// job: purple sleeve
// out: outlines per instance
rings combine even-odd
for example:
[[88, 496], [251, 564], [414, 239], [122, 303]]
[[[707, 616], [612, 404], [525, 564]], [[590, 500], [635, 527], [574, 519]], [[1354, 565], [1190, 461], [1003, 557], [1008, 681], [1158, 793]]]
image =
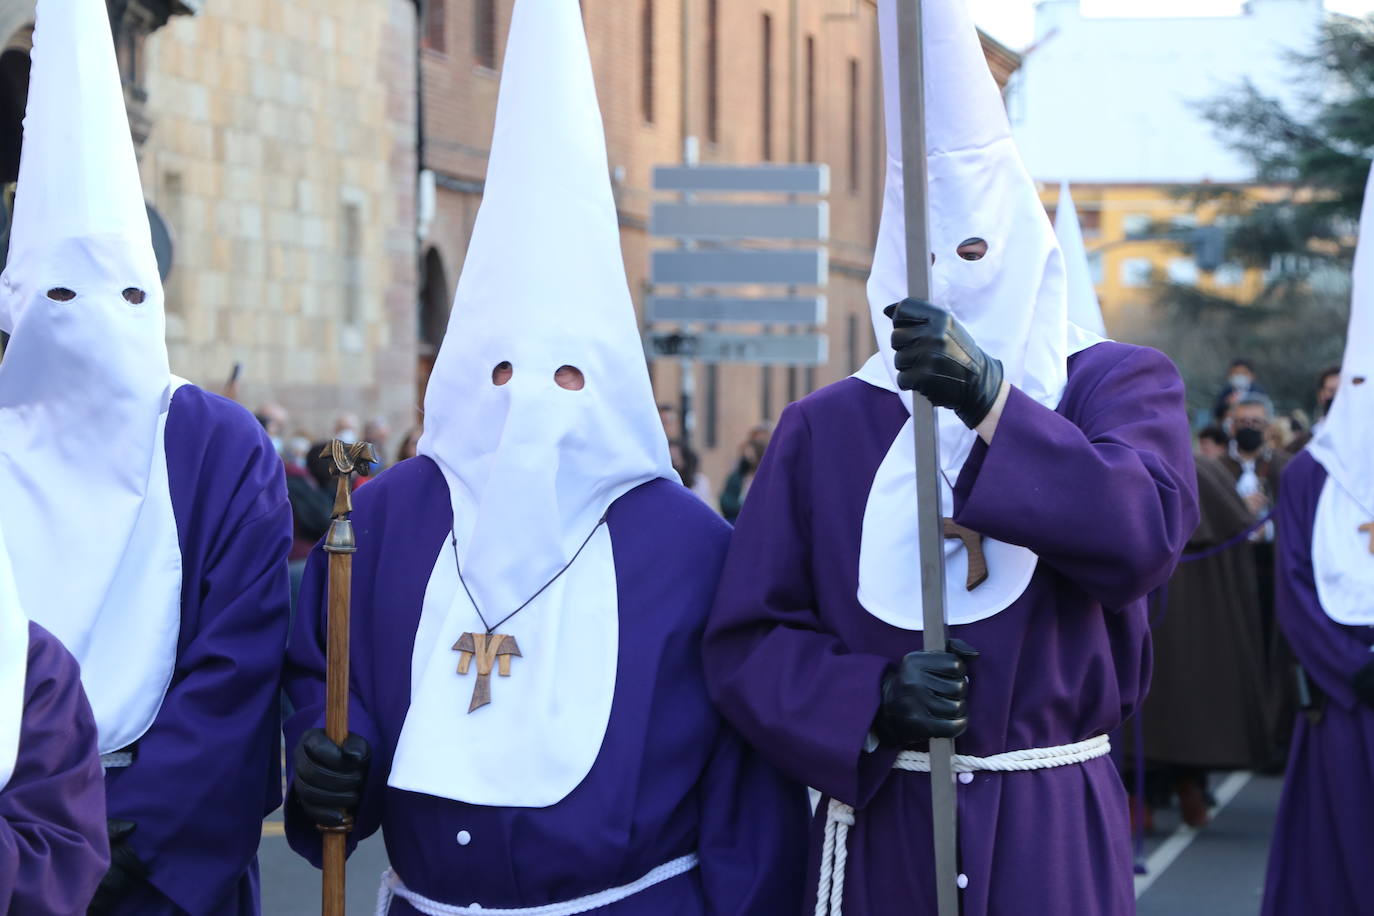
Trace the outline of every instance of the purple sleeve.
[[[327, 555], [317, 546], [310, 555], [297, 604], [297, 615], [291, 638], [285, 677], [285, 686], [294, 711], [284, 725], [288, 791], [285, 809], [286, 833], [291, 848], [319, 868], [321, 863], [321, 834], [304, 814], [289, 787], [294, 774], [293, 753], [304, 732], [311, 728], [324, 728], [327, 619]], [[348, 836], [348, 850], [350, 854], [360, 840], [374, 833], [381, 825], [383, 796], [390, 767], [389, 760], [381, 759], [379, 737], [371, 718], [357, 693], [353, 691], [350, 698], [349, 731], [367, 740], [373, 755], [353, 831]]]
[[1043, 406], [1013, 387], [990, 447], [977, 446], [956, 485], [956, 519], [960, 524], [999, 540], [1033, 549], [1043, 560], [1108, 608], [1126, 607], [1167, 581], [1199, 520], [1196, 481], [1182, 380], [1171, 362], [1157, 351], [1131, 347], [1125, 357], [1106, 367], [1098, 379], [1072, 379], [1072, 384], [1092, 384], [1091, 392], [1074, 404], [1072, 419]]
[[84, 911], [109, 864], [103, 779], [97, 749], [95, 722], [80, 682], [79, 666], [55, 638], [31, 623], [22, 730], [14, 774], [0, 794], [0, 912], [36, 916], [67, 916]]
[[1352, 687], [1352, 679], [1360, 668], [1374, 660], [1367, 637], [1362, 640], [1354, 634], [1357, 629], [1334, 622], [1322, 609], [1316, 590], [1312, 558], [1312, 534], [1317, 506], [1325, 476], [1310, 455], [1303, 453], [1292, 462], [1285, 473], [1276, 512], [1277, 545], [1276, 556], [1275, 611], [1282, 630], [1304, 670], [1328, 696], [1346, 710], [1353, 710], [1359, 702]]
[[799, 785], [785, 780], [770, 764], [751, 751], [727, 725], [722, 730], [702, 781], [699, 844], [701, 878], [709, 916], [748, 916], [759, 913], [792, 914], [800, 911], [807, 851], [809, 807], [806, 791]]
[[151, 870], [150, 884], [189, 914], [206, 914], [232, 894], [256, 856], [263, 817], [280, 803], [279, 761], [280, 679], [289, 615], [288, 552], [293, 531], [282, 466], [261, 428], [245, 410], [201, 394], [201, 421], [174, 432], [177, 404], [168, 423], [168, 464], [174, 499], [194, 504], [177, 513], [183, 560], [182, 635], [172, 682], [154, 724], [138, 742], [135, 764], [107, 778], [110, 816], [136, 822], [130, 845]]
[[851, 652], [820, 621], [812, 588], [809, 505], [811, 436], [804, 414], [795, 404], [784, 411], [737, 523], [705, 638], [705, 668], [713, 699], [743, 735], [787, 775], [852, 805], [863, 806], [884, 782], [898, 751], [886, 747], [867, 754], [863, 747], [880, 702], [880, 679], [890, 661], [882, 656]]

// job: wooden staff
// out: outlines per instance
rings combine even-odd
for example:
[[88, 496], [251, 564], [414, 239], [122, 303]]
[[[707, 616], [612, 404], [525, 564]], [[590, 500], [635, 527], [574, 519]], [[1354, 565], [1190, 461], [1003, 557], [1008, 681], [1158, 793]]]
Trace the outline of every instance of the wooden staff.
[[[350, 628], [352, 556], [356, 548], [351, 520], [353, 476], [367, 476], [376, 457], [371, 444], [360, 442], [349, 445], [334, 439], [320, 455], [332, 460], [331, 472], [336, 480], [336, 499], [324, 548], [329, 555], [326, 681], [326, 734], [330, 740], [341, 746], [347, 740], [350, 684]], [[341, 827], [322, 828], [322, 916], [345, 916], [346, 835], [353, 829], [350, 816]]]
[[[925, 111], [922, 0], [898, 0], [897, 13], [908, 297], [929, 301], [931, 285]], [[918, 521], [923, 612], [923, 648], [927, 651], [947, 651], [945, 605], [944, 528], [938, 447], [938, 423], [934, 404], [917, 392], [912, 392], [918, 505], [920, 513]], [[960, 909], [958, 896], [957, 813], [953, 770], [954, 740], [933, 738], [929, 743], [936, 890], [939, 916], [958, 916]]]

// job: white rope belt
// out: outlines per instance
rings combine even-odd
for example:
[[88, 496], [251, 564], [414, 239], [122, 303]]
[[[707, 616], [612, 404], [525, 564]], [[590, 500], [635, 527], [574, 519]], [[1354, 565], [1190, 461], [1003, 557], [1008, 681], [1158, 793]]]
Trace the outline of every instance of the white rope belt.
[[692, 870], [698, 866], [699, 860], [697, 853], [690, 853], [656, 868], [633, 883], [569, 901], [526, 908], [493, 909], [474, 904], [470, 906], [456, 906], [431, 900], [407, 888], [392, 868], [384, 872], [378, 898], [377, 916], [386, 916], [394, 898], [400, 897], [425, 916], [573, 916], [611, 905]]
[[[1108, 736], [1098, 736], [1075, 744], [1047, 748], [1012, 751], [985, 758], [955, 754], [953, 760], [954, 773], [991, 772], [1007, 773], [1046, 769], [1079, 764], [1107, 755], [1111, 750]], [[847, 845], [849, 830], [855, 825], [855, 809], [832, 798], [828, 805], [815, 910], [815, 916], [842, 916], [842, 909], [848, 849]], [[899, 755], [893, 769], [911, 772], [930, 772], [930, 758], [927, 752], [906, 751]]]
[[131, 767], [135, 759], [132, 751], [118, 751], [100, 755], [100, 760], [103, 772], [112, 769], [119, 769]]

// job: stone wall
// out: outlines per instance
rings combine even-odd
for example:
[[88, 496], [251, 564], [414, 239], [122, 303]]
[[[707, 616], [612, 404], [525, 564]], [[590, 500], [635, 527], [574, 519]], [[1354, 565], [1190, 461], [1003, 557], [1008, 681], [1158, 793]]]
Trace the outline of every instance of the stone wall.
[[177, 261], [168, 283], [168, 328], [173, 370], [209, 388], [220, 389], [236, 363], [243, 363], [239, 398], [248, 406], [273, 399], [290, 409], [294, 423], [313, 436], [328, 434], [337, 410], [384, 415], [401, 429], [413, 420], [417, 267], [415, 235], [415, 5], [409, 0], [235, 0], [207, 3], [198, 16], [176, 18], [146, 41], [147, 110], [153, 129], [141, 155], [145, 192], [174, 229]]

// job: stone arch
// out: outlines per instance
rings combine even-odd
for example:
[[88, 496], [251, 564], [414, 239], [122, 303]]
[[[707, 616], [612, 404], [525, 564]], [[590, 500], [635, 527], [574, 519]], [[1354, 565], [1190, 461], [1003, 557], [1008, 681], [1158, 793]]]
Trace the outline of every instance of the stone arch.
[[418, 338], [421, 352], [432, 356], [436, 354], [446, 331], [452, 299], [442, 255], [436, 247], [429, 247], [423, 259], [418, 321]]
[[435, 246], [426, 251], [421, 264], [421, 283], [417, 314], [418, 345], [416, 374], [417, 394], [417, 408], [422, 405], [430, 376], [446, 330], [452, 300], [442, 255]]

